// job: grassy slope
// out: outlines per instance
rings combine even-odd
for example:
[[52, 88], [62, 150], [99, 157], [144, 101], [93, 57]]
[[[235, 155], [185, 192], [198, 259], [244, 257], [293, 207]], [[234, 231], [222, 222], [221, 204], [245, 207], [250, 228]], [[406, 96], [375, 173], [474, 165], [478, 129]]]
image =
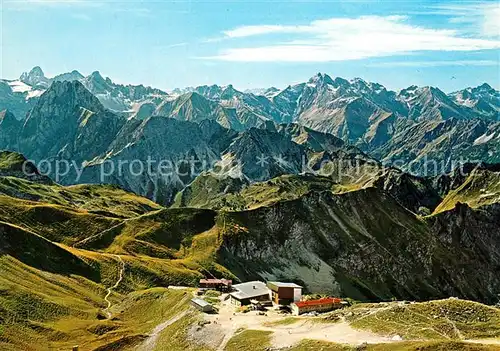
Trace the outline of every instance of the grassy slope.
[[88, 184], [65, 187], [55, 184], [42, 184], [14, 177], [0, 177], [0, 194], [23, 199], [68, 207], [113, 217], [132, 217], [156, 210], [162, 207], [147, 199], [122, 190], [118, 187], [107, 185], [88, 185]]
[[[79, 281], [75, 278], [64, 280], [55, 276], [50, 281], [41, 274], [27, 268], [30, 273], [23, 285], [31, 284], [31, 290], [46, 292], [42, 297], [41, 292], [23, 293], [16, 291], [17, 299], [17, 315], [8, 315], [7, 320], [0, 320], [0, 349], [26, 350], [69, 349], [75, 345], [79, 345], [81, 350], [121, 350], [141, 343], [158, 324], [180, 313], [189, 307], [190, 291], [158, 288], [135, 292], [120, 298], [122, 302], [113, 306], [113, 320], [103, 319], [101, 311], [105, 304], [103, 298], [105, 291], [101, 287], [93, 285], [85, 286], [89, 282]], [[13, 302], [8, 300], [7, 306], [12, 306]], [[0, 299], [3, 308], [6, 300]], [[29, 318], [21, 314], [29, 314]], [[40, 288], [34, 285], [41, 284]]]
[[188, 207], [218, 209], [230, 211], [237, 211], [272, 205], [280, 201], [284, 201], [296, 199], [312, 191], [339, 190], [343, 188], [332, 180], [326, 177], [314, 176], [285, 175], [263, 182], [259, 182], [247, 185], [238, 180], [230, 178], [219, 178], [213, 175], [205, 174], [195, 179], [183, 192], [177, 195], [173, 207]]
[[[184, 307], [185, 298], [180, 306], [178, 297], [159, 298], [163, 294], [178, 294], [174, 292], [146, 293], [128, 298], [123, 309], [123, 321], [102, 321], [106, 290], [116, 282], [121, 263], [113, 254], [122, 253], [125, 266], [124, 279], [109, 298], [115, 304], [131, 291], [162, 285], [194, 285], [199, 278], [206, 276], [206, 270], [221, 271], [231, 276], [224, 268], [214, 263], [214, 251], [217, 246], [218, 234], [213, 228], [215, 215], [210, 211], [191, 211], [177, 210], [155, 211], [159, 206], [149, 206], [149, 201], [112, 187], [90, 186], [63, 187], [42, 185], [13, 178], [0, 178], [16, 191], [19, 197], [36, 194], [39, 202], [1, 195], [0, 200], [0, 349], [46, 350], [47, 345], [70, 347], [76, 343], [95, 346], [104, 345], [105, 350], [139, 342], [145, 337], [141, 333], [165, 316], [167, 310], [175, 313]], [[117, 237], [112, 236], [111, 245], [92, 251], [71, 247], [79, 242], [118, 226]], [[141, 241], [162, 252], [169, 250], [176, 253], [171, 257], [164, 258], [141, 249]], [[148, 312], [143, 319], [137, 317], [144, 311]], [[152, 215], [136, 216], [147, 211]]]
[[[45, 272], [28, 266], [8, 255], [3, 255], [0, 259], [1, 268], [0, 273], [0, 342], [16, 345], [17, 349], [30, 350], [37, 350], [44, 349], [52, 342], [61, 342], [74, 340], [75, 334], [64, 328], [59, 328], [53, 324], [62, 319], [80, 324], [86, 321], [96, 321], [100, 310], [105, 306], [103, 298], [105, 294], [104, 287], [80, 276]], [[77, 331], [78, 335], [83, 331]]]
[[474, 208], [495, 203], [500, 202], [500, 174], [497, 172], [487, 171], [489, 170], [474, 169], [468, 176], [462, 184], [456, 189], [450, 191], [443, 200], [441, 204], [435, 209], [434, 213], [437, 213], [453, 209], [458, 202], [465, 203]]
[[470, 301], [454, 299], [448, 299], [420, 303], [406, 304], [395, 303], [381, 304], [357, 304], [345, 310], [334, 313], [333, 316], [342, 313], [354, 328], [367, 329], [385, 335], [399, 335], [405, 339], [419, 339], [450, 340], [500, 338], [500, 309]]
[[[34, 165], [26, 161], [23, 155], [14, 152], [0, 151], [0, 194], [23, 200], [30, 200], [52, 205], [64, 206], [76, 210], [96, 213], [113, 217], [132, 217], [163, 208], [157, 204], [145, 198], [133, 194], [111, 185], [98, 185], [86, 184], [67, 187], [60, 186], [44, 176], [39, 175]], [[24, 173], [29, 172], [32, 176]]]
[[17, 170], [21, 169], [22, 165], [25, 161], [26, 160], [21, 154], [13, 152], [5, 151], [0, 151], [0, 170], [4, 171], [16, 169]]
[[100, 232], [120, 222], [118, 219], [92, 214], [77, 208], [68, 207], [40, 202], [27, 201], [5, 196], [0, 196], [0, 220], [28, 229], [52, 241], [65, 243], [71, 245], [87, 237]]
[[271, 345], [271, 340], [272, 332], [265, 331], [251, 330], [244, 330], [231, 338], [226, 346], [225, 351], [264, 351], [268, 349]]
[[387, 344], [372, 344], [356, 347], [326, 342], [310, 340], [306, 340], [289, 349], [291, 351], [357, 351], [361, 350], [366, 351], [499, 351], [498, 347], [490, 345], [483, 345], [449, 341], [410, 342], [402, 342]]

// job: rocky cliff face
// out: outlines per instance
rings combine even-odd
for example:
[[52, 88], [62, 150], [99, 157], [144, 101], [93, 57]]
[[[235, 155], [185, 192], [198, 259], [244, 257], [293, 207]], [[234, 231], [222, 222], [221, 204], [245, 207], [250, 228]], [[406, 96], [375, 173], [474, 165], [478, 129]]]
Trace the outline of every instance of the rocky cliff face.
[[467, 120], [452, 118], [445, 121], [436, 121], [432, 120], [420, 122], [412, 127], [401, 131], [393, 136], [391, 140], [371, 153], [374, 157], [413, 173], [431, 176], [451, 171], [461, 163], [472, 162], [478, 162], [499, 163], [500, 159], [497, 151], [500, 147], [500, 141], [498, 133], [500, 126], [499, 122], [493, 123], [479, 119]]
[[123, 125], [124, 120], [107, 111], [100, 103], [97, 98], [85, 89], [80, 82], [54, 82], [50, 88], [41, 96], [37, 104], [28, 115], [19, 133], [18, 148], [28, 157], [36, 160], [61, 158], [81, 162], [85, 160], [89, 160], [105, 151]]
[[35, 90], [20, 81], [6, 81], [0, 80], [0, 111], [5, 110], [9, 111], [19, 120], [23, 120], [30, 109], [35, 105], [37, 98], [43, 91]]
[[8, 150], [12, 150], [16, 149], [17, 138], [17, 134], [19, 130], [21, 123], [15, 118], [13, 114], [6, 110], [0, 112], [0, 149]]
[[[378, 84], [356, 79], [349, 81], [320, 73], [305, 83], [289, 87], [282, 91], [273, 91], [270, 98], [241, 92], [232, 87], [201, 87], [175, 98], [163, 96], [150, 88], [139, 86], [121, 86], [95, 72], [84, 79], [84, 84], [98, 95], [104, 95], [121, 101], [139, 99], [145, 103], [128, 119], [105, 108], [99, 99], [77, 80], [78, 73], [71, 72], [57, 79], [52, 79], [50, 88], [40, 97], [23, 124], [16, 124], [11, 115], [5, 115], [0, 123], [0, 147], [14, 149], [37, 161], [47, 159], [52, 162], [62, 159], [86, 164], [83, 180], [77, 178], [73, 171], [61, 180], [66, 184], [104, 181], [117, 184], [165, 204], [171, 203], [176, 193], [195, 178], [199, 171], [212, 171], [248, 182], [263, 181], [280, 175], [309, 173], [328, 176], [347, 190], [357, 189], [375, 184], [388, 191], [412, 211], [425, 213], [434, 209], [439, 198], [429, 190], [428, 182], [412, 179], [397, 171], [390, 171], [369, 156], [409, 172], [431, 176], [452, 170], [458, 162], [471, 161], [500, 162], [496, 150], [500, 148], [499, 123], [477, 116], [472, 108], [459, 104], [438, 89], [410, 87], [397, 94]], [[138, 177], [114, 175], [103, 181], [99, 170], [104, 164], [136, 160], [144, 166], [152, 156], [173, 163], [189, 158], [204, 165], [183, 176], [171, 175], [164, 179], [142, 173]], [[473, 89], [475, 96], [484, 96], [486, 87]], [[279, 120], [299, 122], [286, 125], [275, 124]], [[183, 133], [177, 138], [178, 129]]]
[[[497, 207], [481, 210], [464, 209], [422, 220], [401, 206], [391, 197], [376, 189], [372, 188], [340, 195], [332, 195], [328, 193], [313, 193], [298, 200], [280, 203], [273, 206], [240, 213], [228, 213], [220, 220], [224, 233], [220, 258], [223, 263], [239, 276], [248, 279], [285, 279], [303, 284], [312, 292], [328, 291], [333, 294], [344, 295], [362, 299], [389, 299], [393, 297], [404, 299], [428, 299], [449, 296], [458, 296], [494, 302], [500, 286], [500, 279], [496, 273], [500, 266]], [[485, 248], [492, 244], [492, 251]], [[486, 226], [480, 229], [484, 219]], [[485, 257], [484, 249], [489, 251]], [[477, 271], [485, 273], [478, 276]], [[461, 227], [468, 221], [466, 228]]]
[[[454, 167], [446, 164], [470, 159], [498, 162], [494, 150], [491, 155], [484, 152], [498, 149], [493, 134], [498, 128], [499, 93], [486, 84], [447, 95], [438, 88], [409, 86], [398, 93], [386, 90], [381, 84], [367, 82], [358, 78], [349, 81], [341, 78], [332, 78], [328, 75], [319, 73], [307, 82], [288, 87], [281, 91], [275, 91], [269, 96], [259, 96], [270, 101], [272, 108], [261, 108], [264, 104], [255, 102], [255, 96], [250, 93], [232, 92], [233, 99], [258, 114], [260, 119], [253, 119], [244, 124], [245, 128], [262, 124], [262, 120], [268, 119], [277, 122], [295, 122], [319, 131], [332, 134], [387, 162], [399, 161], [397, 166], [418, 174], [434, 175], [422, 168], [423, 159], [431, 159], [443, 164], [434, 174], [449, 171]], [[193, 89], [208, 98], [221, 102], [224, 89], [216, 86]], [[450, 147], [446, 142], [461, 146]], [[483, 133], [478, 134], [482, 127]]]
[[197, 176], [202, 171], [211, 167], [219, 157], [210, 147], [199, 125], [195, 123], [183, 122], [170, 118], [155, 116], [142, 121], [132, 120], [128, 121], [104, 153], [87, 164], [84, 170], [81, 181], [94, 183], [99, 182], [117, 184], [129, 190], [163, 204], [170, 204], [177, 192], [181, 190]]

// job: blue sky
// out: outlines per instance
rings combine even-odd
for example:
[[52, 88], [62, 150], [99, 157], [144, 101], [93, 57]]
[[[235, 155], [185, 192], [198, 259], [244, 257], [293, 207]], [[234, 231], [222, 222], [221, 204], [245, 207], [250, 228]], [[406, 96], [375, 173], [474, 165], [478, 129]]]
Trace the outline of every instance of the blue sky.
[[392, 89], [400, 89], [413, 84], [438, 86], [447, 92], [486, 82], [500, 89], [500, 26], [500, 6], [498, 1], [465, 2], [416, 0], [400, 1], [238, 1], [194, 1], [16, 0], [0, 0], [2, 6], [0, 72], [2, 78], [12, 79], [36, 65], [41, 66], [48, 76], [76, 69], [87, 75], [96, 69], [116, 82], [149, 85], [165, 89], [206, 84], [231, 84], [240, 89], [274, 86], [281, 87], [306, 80], [319, 71], [349, 79], [356, 77], [378, 82]]

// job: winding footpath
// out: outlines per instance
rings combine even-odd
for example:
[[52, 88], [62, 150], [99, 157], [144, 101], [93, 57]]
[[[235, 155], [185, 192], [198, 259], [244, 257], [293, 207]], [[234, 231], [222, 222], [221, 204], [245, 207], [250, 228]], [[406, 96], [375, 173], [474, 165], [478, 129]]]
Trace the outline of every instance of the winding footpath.
[[189, 311], [185, 311], [156, 326], [149, 335], [147, 339], [143, 343], [137, 350], [140, 351], [152, 351], [155, 349], [157, 341], [159, 337], [161, 332], [174, 323], [179, 320], [186, 315]]
[[107, 288], [107, 293], [104, 299], [107, 303], [107, 308], [104, 310], [106, 314], [108, 319], [111, 318], [112, 314], [109, 310], [110, 309], [112, 305], [111, 301], [109, 301], [109, 298], [111, 294], [113, 289], [116, 289], [123, 279], [123, 277], [125, 269], [125, 264], [121, 257], [118, 255], [114, 255], [118, 260], [121, 264], [121, 268], [119, 273], [119, 277], [115, 284], [111, 287]]

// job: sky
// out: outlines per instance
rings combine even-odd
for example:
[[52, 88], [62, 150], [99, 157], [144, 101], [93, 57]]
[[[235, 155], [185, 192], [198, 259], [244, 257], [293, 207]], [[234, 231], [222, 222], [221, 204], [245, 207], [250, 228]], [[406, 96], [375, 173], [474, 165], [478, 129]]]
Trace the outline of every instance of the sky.
[[327, 1], [261, 0], [257, 1], [231, 0], [118, 1], [104, 0], [0, 0], [0, 78], [13, 79], [34, 66], [40, 66], [48, 77], [75, 69], [86, 75], [97, 70], [117, 83], [148, 85], [166, 90], [206, 84], [233, 85], [240, 89], [274, 87], [283, 88], [290, 84], [306, 81], [318, 72], [350, 79], [357, 77], [382, 84], [393, 91], [413, 85], [433, 85], [449, 92], [486, 82], [500, 90], [500, 1], [445, 1], [415, 0], [369, 1], [359, 0]]

